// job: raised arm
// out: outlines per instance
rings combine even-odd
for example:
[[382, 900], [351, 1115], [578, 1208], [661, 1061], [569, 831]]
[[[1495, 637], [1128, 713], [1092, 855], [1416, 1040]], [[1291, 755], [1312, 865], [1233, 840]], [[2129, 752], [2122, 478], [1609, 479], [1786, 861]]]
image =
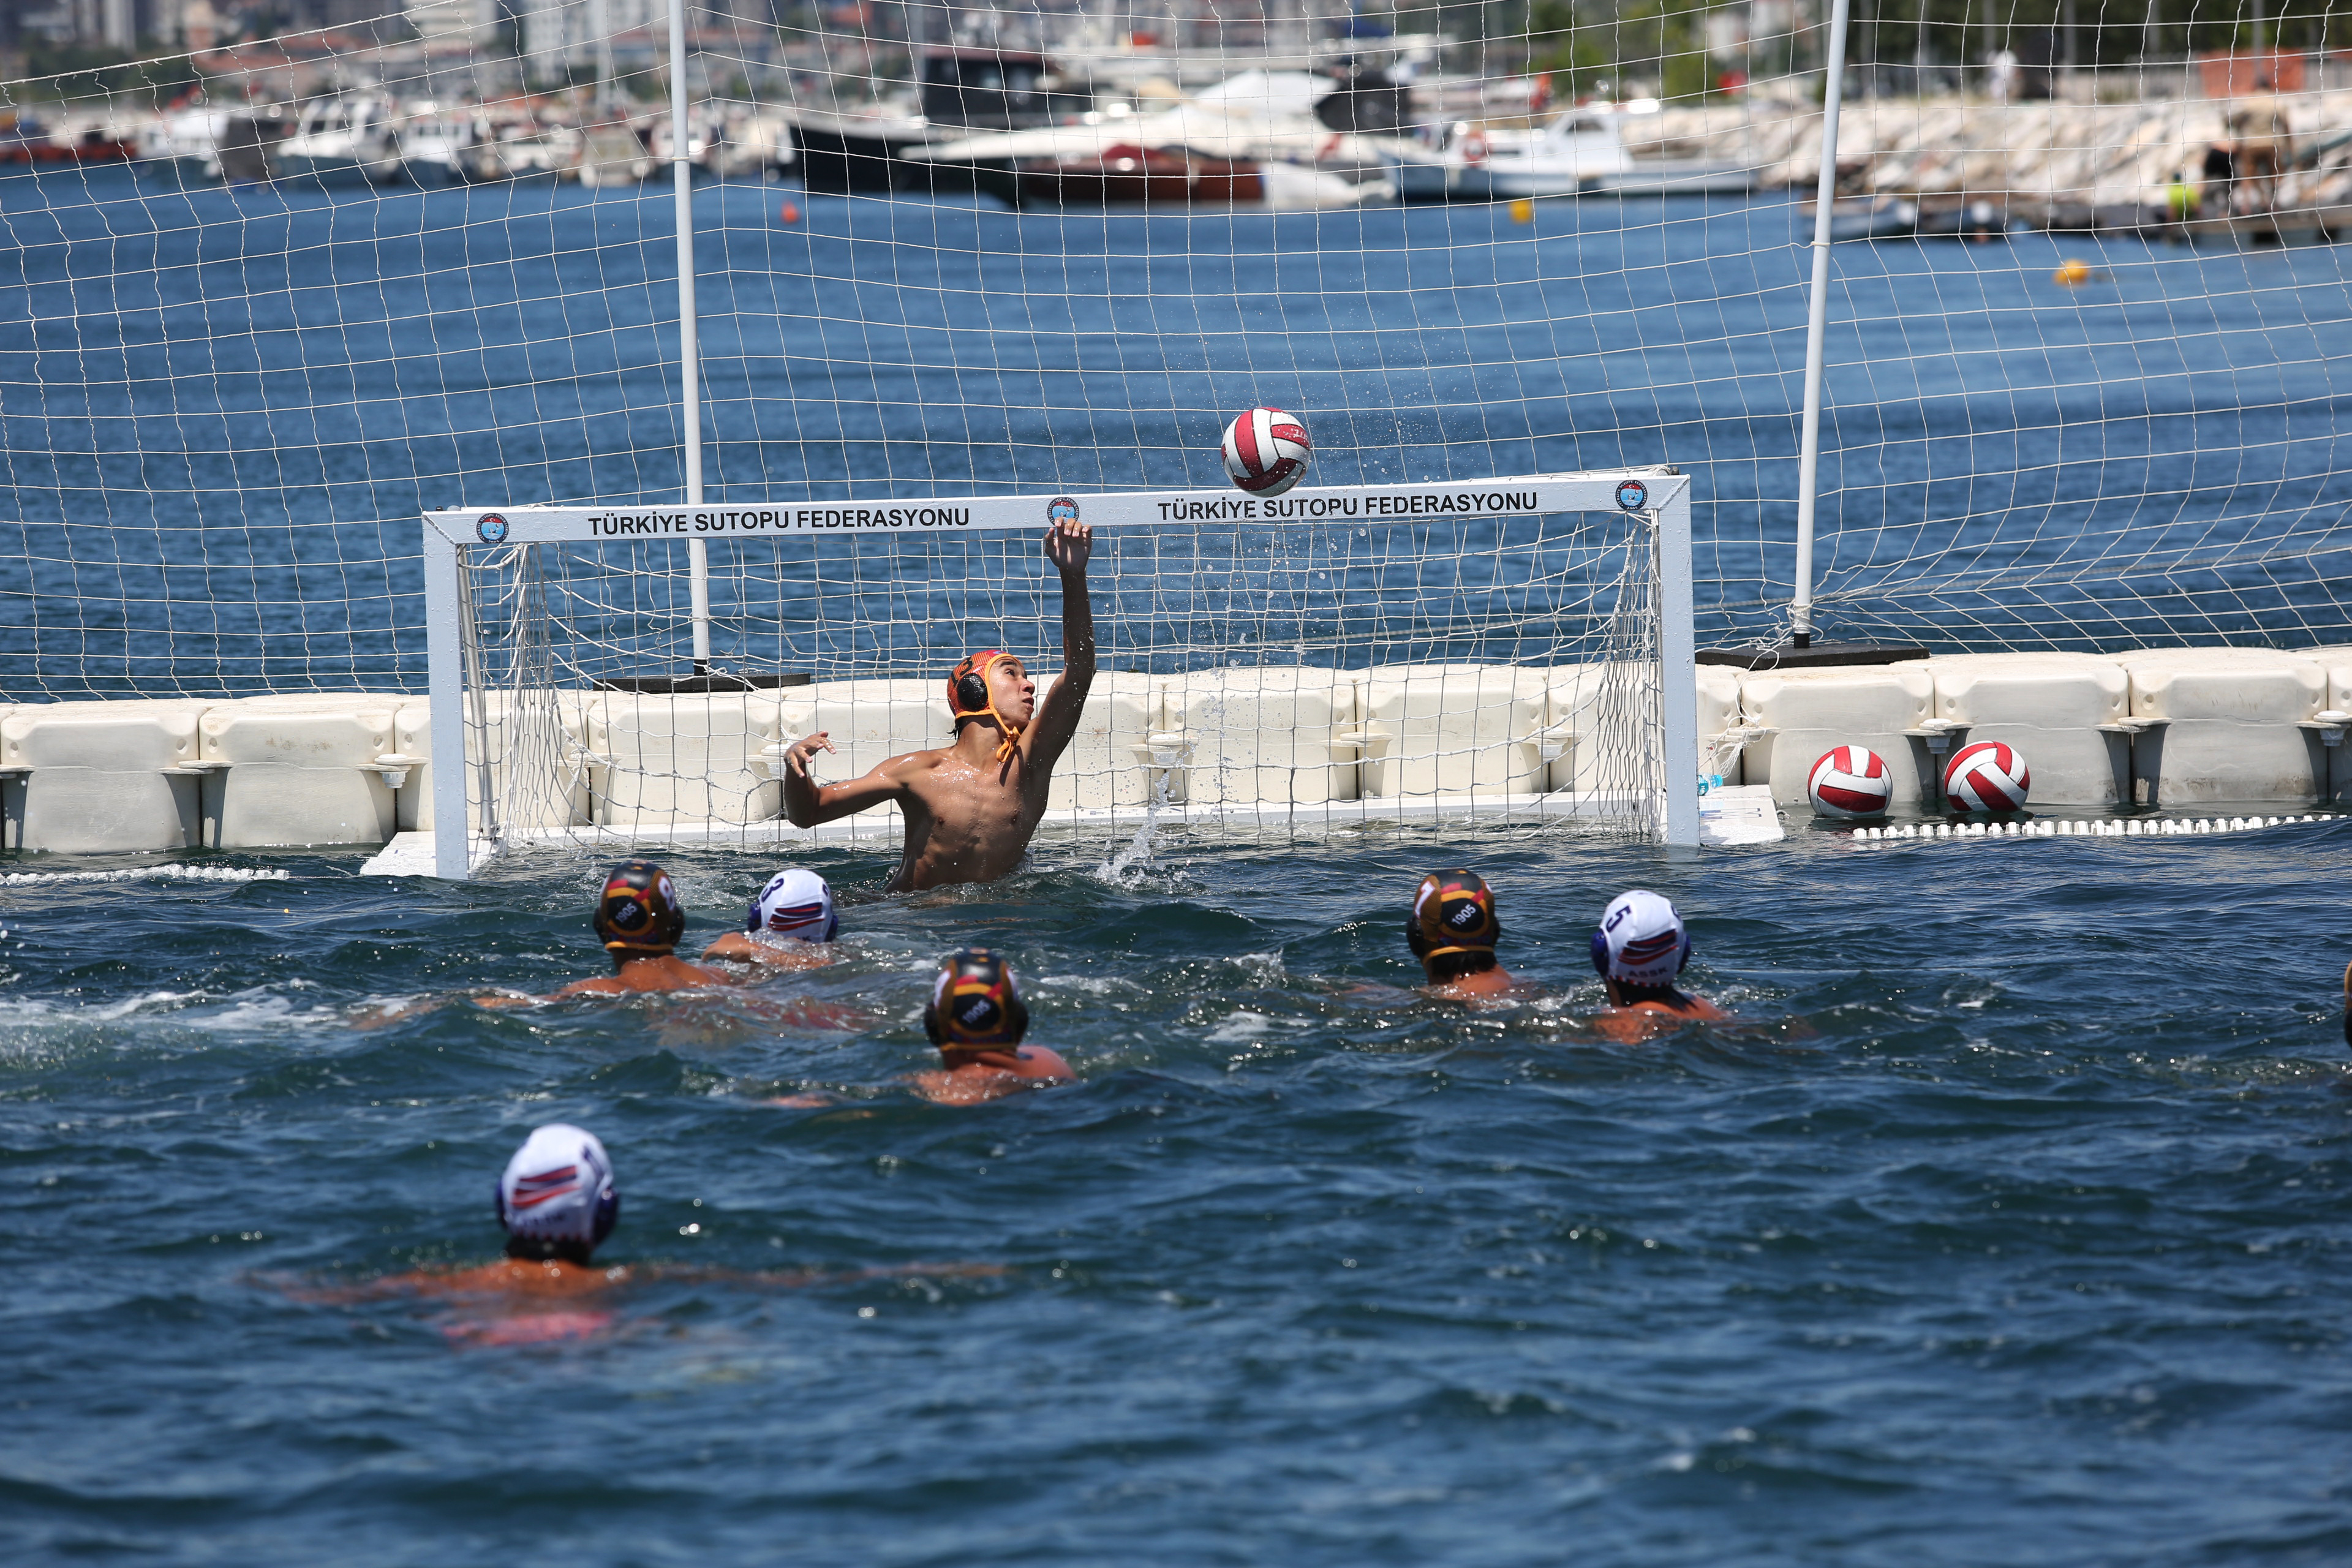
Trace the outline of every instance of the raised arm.
[[815, 751], [835, 752], [826, 731], [818, 731], [795, 743], [786, 753], [782, 786], [785, 817], [796, 826], [807, 827], [847, 816], [872, 805], [890, 802], [905, 805], [904, 789], [891, 772], [897, 758], [887, 761], [861, 778], [820, 786], [810, 774], [810, 762]]
[[1059, 521], [1048, 527], [1044, 552], [1060, 574], [1063, 600], [1063, 671], [1045, 693], [1028, 735], [1030, 762], [1036, 767], [1050, 768], [1075, 736], [1096, 668], [1094, 629], [1086, 571], [1091, 552], [1091, 526], [1078, 521]]

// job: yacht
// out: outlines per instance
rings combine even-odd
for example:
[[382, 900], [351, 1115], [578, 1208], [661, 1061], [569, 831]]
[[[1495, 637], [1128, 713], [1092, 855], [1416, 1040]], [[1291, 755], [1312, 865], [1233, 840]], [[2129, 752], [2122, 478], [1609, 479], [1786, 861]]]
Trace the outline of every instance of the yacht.
[[388, 184], [403, 177], [402, 151], [390, 104], [371, 95], [352, 95], [317, 100], [303, 105], [291, 134], [278, 145], [271, 159], [274, 181], [320, 185]]

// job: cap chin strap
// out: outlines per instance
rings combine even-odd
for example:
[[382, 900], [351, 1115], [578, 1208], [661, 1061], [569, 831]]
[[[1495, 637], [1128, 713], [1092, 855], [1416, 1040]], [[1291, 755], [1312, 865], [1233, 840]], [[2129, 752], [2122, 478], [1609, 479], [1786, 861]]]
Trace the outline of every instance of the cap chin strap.
[[1422, 955], [1424, 960], [1458, 953], [1474, 952], [1494, 953], [1495, 948], [1488, 944], [1463, 944], [1435, 947], [1429, 949]]
[[[999, 712], [994, 704], [992, 691], [983, 706], [978, 710], [958, 709], [954, 718], [987, 716], [997, 723], [1003, 737], [993, 760], [1000, 764], [1013, 752], [1024, 727], [1013, 722]], [[989, 687], [988, 675], [995, 661], [1011, 658], [1009, 654], [992, 650], [973, 671], [982, 678], [984, 690]]]

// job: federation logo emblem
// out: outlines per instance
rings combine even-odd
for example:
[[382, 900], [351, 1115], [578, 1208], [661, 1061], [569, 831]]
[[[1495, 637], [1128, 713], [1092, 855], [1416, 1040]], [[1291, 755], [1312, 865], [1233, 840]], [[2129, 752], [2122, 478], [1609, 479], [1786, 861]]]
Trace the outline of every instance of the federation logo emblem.
[[1049, 527], [1066, 522], [1076, 523], [1080, 520], [1080, 510], [1078, 504], [1074, 499], [1066, 497], [1056, 497], [1050, 500], [1046, 509]]
[[478, 521], [477, 529], [478, 537], [486, 543], [495, 544], [503, 542], [509, 535], [509, 526], [507, 520], [498, 513], [485, 514]]
[[1631, 512], [1645, 509], [1649, 498], [1646, 484], [1637, 479], [1627, 479], [1619, 484], [1615, 491], [1615, 500], [1621, 510]]

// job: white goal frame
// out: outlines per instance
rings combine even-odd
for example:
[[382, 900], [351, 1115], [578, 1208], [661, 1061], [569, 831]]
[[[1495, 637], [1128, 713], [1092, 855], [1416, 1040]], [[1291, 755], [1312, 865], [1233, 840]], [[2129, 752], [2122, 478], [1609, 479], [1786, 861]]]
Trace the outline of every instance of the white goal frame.
[[461, 577], [466, 551], [477, 546], [670, 538], [682, 542], [816, 539], [841, 531], [918, 533], [1044, 529], [1049, 505], [1071, 500], [1087, 524], [1107, 529], [1180, 522], [1392, 522], [1483, 516], [1504, 518], [1593, 512], [1638, 518], [1650, 528], [1659, 593], [1664, 796], [1658, 816], [1668, 846], [1699, 845], [1690, 477], [1655, 468], [1535, 475], [1477, 480], [1300, 488], [1278, 498], [1255, 498], [1232, 490], [1170, 489], [1046, 496], [928, 497], [692, 506], [550, 506], [440, 510], [424, 513], [422, 530], [432, 752], [444, 764], [432, 771], [435, 876], [463, 880], [494, 847], [448, 825], [468, 825]]

